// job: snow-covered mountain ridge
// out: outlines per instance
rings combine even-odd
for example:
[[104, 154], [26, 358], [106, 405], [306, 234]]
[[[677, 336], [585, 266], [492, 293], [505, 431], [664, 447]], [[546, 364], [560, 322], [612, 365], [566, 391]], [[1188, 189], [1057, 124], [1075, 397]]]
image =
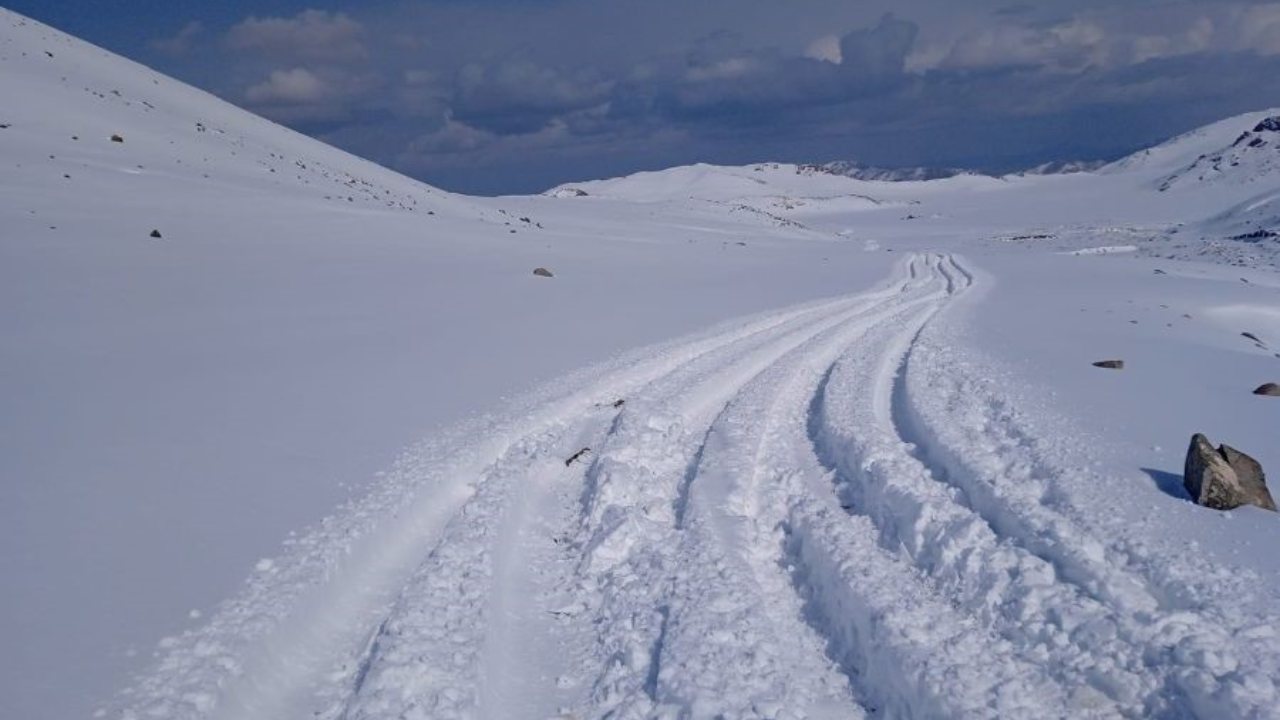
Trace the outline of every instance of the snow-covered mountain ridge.
[[[1276, 265], [1280, 260], [1276, 198], [1280, 196], [1280, 175], [1273, 171], [1278, 157], [1273, 127], [1276, 109], [1237, 116], [1196, 130], [1106, 166], [1061, 173], [1024, 173], [999, 177], [965, 174], [926, 180], [869, 180], [803, 165], [768, 163], [737, 167], [698, 165], [559, 186], [545, 194], [560, 199], [604, 198], [689, 207], [708, 204], [732, 208], [749, 208], [802, 227], [880, 242], [885, 237], [951, 232], [958, 220], [967, 227], [980, 228], [992, 238], [1037, 239], [1060, 250], [1078, 250], [1088, 244], [1098, 228], [1122, 231], [1143, 255], [1208, 258], [1227, 263]], [[830, 224], [831, 220], [848, 218], [857, 213], [857, 228]]]

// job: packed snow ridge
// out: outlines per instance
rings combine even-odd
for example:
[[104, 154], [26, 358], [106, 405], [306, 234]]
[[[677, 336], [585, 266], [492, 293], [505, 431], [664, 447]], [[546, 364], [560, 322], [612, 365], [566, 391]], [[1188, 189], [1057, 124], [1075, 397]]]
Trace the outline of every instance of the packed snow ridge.
[[0, 548], [3, 717], [148, 719], [665, 718], [1280, 718], [1280, 516], [1251, 506], [1221, 513], [1190, 503], [1180, 477], [1187, 439], [1200, 431], [1280, 469], [1280, 401], [1250, 391], [1280, 378], [1280, 180], [1275, 109], [1228, 119], [1103, 167], [1062, 174], [875, 179], [784, 164], [698, 165], [560, 186], [535, 197], [469, 198], [443, 192], [318, 143], [13, 13], [0, 12], [0, 151], [0, 476]]

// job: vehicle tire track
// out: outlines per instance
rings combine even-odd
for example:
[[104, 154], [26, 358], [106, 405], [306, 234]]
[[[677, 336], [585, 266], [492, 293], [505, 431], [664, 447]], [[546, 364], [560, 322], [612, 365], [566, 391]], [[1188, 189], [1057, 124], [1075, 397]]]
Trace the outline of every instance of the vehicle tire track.
[[[883, 546], [902, 551], [961, 607], [1013, 644], [1021, 656], [1054, 669], [1057, 682], [1075, 690], [1069, 700], [1072, 713], [1111, 714], [1139, 717], [1155, 714], [1201, 714], [1209, 708], [1249, 716], [1256, 700], [1249, 695], [1269, 683], [1236, 671], [1242, 663], [1226, 651], [1233, 630], [1178, 608], [1169, 609], [1147, 583], [1115, 562], [1102, 543], [1042, 502], [1043, 484], [1030, 481], [1046, 469], [1033, 458], [1017, 454], [1018, 438], [1002, 431], [1001, 419], [973, 411], [974, 384], [957, 380], [953, 362], [942, 365], [918, 386], [928, 398], [949, 382], [956, 403], [934, 417], [934, 427], [966, 442], [950, 444], [948, 460], [938, 463], [939, 445], [920, 429], [904, 379], [920, 337], [934, 315], [929, 313], [874, 340], [878, 358], [852, 354], [836, 365], [815, 406], [811, 435], [827, 466], [835, 471], [844, 506], [853, 514], [873, 520]], [[950, 270], [962, 292], [971, 275], [957, 267]], [[995, 487], [1005, 488], [1009, 501]]]
[[[682, 556], [695, 561], [676, 574], [659, 696], [678, 712], [697, 716], [740, 716], [763, 712], [757, 694], [775, 702], [764, 709], [806, 718], [837, 711], [829, 675], [832, 662], [841, 668], [859, 701], [872, 711], [900, 717], [1011, 717], [1054, 695], [1054, 690], [1035, 668], [1009, 661], [1007, 644], [985, 636], [932, 592], [909, 567], [876, 546], [873, 533], [851, 529], [836, 505], [804, 430], [809, 405], [826, 367], [870, 328], [899, 322], [922, 306], [933, 306], [944, 298], [947, 280], [931, 259], [918, 292], [886, 310], [864, 315], [809, 341], [759, 375], [738, 394], [715, 421], [697, 475]], [[725, 686], [723, 667], [736, 668]], [[818, 664], [826, 645], [831, 660]]]
[[[488, 690], [468, 694], [456, 691], [494, 664], [474, 649], [493, 642], [485, 620], [492, 617], [488, 605], [458, 614], [457, 599], [431, 590], [440, 587], [465, 587], [464, 596], [500, 598], [510, 595], [512, 589], [494, 584], [492, 551], [474, 549], [493, 545], [493, 526], [504, 513], [494, 510], [510, 491], [510, 481], [486, 481], [494, 486], [474, 499], [474, 517], [461, 517], [456, 537], [448, 536], [401, 594], [401, 600], [372, 646], [375, 656], [366, 660], [365, 680], [346, 707], [347, 718], [376, 717], [428, 707], [432, 716], [502, 717], [500, 696], [512, 694], [497, 686], [514, 686], [529, 681], [510, 672], [491, 674]], [[799, 311], [756, 331], [736, 336], [635, 387], [607, 430], [589, 446], [597, 448], [583, 482], [581, 518], [598, 534], [606, 518], [591, 516], [592, 500], [610, 491], [601, 487], [601, 458], [609, 458], [610, 447], [620, 444], [634, 455], [642, 444], [633, 427], [638, 417], [644, 426], [638, 434], [644, 437], [653, 426], [667, 422], [653, 456], [661, 459], [666, 469], [654, 474], [669, 477], [688, 468], [700, 438], [681, 429], [686, 421], [694, 428], [723, 392], [757, 372], [755, 366], [825, 328], [901, 292], [901, 280], [878, 290]], [[581, 646], [582, 632], [569, 628], [581, 603], [570, 600], [555, 610], [556, 626], [547, 631], [571, 648]], [[567, 696], [582, 677], [570, 666], [562, 672], [551, 672]], [[448, 646], [438, 639], [452, 637], [454, 644], [467, 647], [442, 659], [420, 648]], [[664, 490], [671, 516], [679, 511], [679, 488], [673, 495]], [[556, 587], [582, 580], [559, 576], [541, 582]], [[564, 445], [558, 451], [567, 457], [573, 450]], [[550, 598], [555, 594], [544, 590], [538, 597]], [[579, 428], [579, 434], [601, 434]], [[686, 449], [673, 453], [672, 444]], [[459, 552], [472, 555], [442, 557]], [[575, 596], [590, 597], [584, 590]], [[580, 539], [578, 548], [590, 543]], [[628, 680], [637, 684], [635, 673]]]
[[120, 695], [117, 705], [121, 717], [222, 718], [282, 717], [299, 708], [307, 714], [335, 706], [335, 698], [370, 671], [367, 655], [385, 649], [377, 639], [400, 589], [435, 548], [449, 523], [475, 496], [494, 463], [522, 441], [606, 405], [704, 355], [799, 322], [895, 291], [897, 280], [863, 295], [821, 301], [723, 324], [698, 335], [629, 353], [610, 363], [574, 373], [515, 403], [504, 417], [479, 417], [408, 452], [377, 488], [290, 543], [288, 552], [280, 558], [262, 562], [243, 593], [225, 603], [206, 625], [164, 642], [157, 665]]

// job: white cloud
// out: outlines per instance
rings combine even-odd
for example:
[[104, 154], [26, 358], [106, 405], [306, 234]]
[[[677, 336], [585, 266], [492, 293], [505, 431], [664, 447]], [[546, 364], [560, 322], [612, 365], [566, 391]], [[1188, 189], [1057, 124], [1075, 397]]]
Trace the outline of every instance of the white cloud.
[[247, 100], [258, 104], [304, 104], [322, 101], [333, 95], [333, 88], [312, 72], [304, 68], [295, 68], [287, 70], [274, 70], [266, 80], [250, 87], [245, 94]]
[[744, 57], [734, 57], [716, 61], [709, 64], [690, 67], [686, 69], [685, 79], [692, 82], [709, 82], [731, 80], [741, 78], [749, 74], [755, 66], [752, 59]]
[[1186, 1], [1159, 7], [1094, 11], [1049, 25], [1021, 24], [1014, 19], [971, 31], [953, 40], [949, 45], [917, 50], [911, 61], [914, 71], [937, 68], [982, 69], [1009, 67], [1030, 67], [1069, 72], [1088, 67], [1110, 68], [1200, 53], [1251, 51], [1263, 55], [1280, 54], [1280, 3], [1254, 4], [1228, 3], [1207, 7]]
[[235, 50], [256, 52], [270, 57], [339, 62], [361, 60], [367, 57], [368, 53], [363, 41], [365, 33], [364, 26], [345, 14], [314, 10], [306, 10], [291, 18], [265, 18], [251, 17], [232, 27], [227, 36], [228, 45]]
[[1056, 69], [1075, 70], [1089, 65], [1105, 62], [1107, 54], [1106, 34], [1094, 24], [1076, 20], [1064, 24], [1042, 28], [1003, 23], [966, 34], [957, 40], [948, 54], [940, 59], [939, 65], [952, 68], [981, 69], [1005, 67], [1047, 67]]
[[842, 54], [839, 36], [833, 34], [820, 37], [812, 41], [805, 50], [804, 55], [811, 59], [824, 61], [839, 65], [842, 61]]
[[1280, 2], [1249, 7], [1240, 12], [1238, 24], [1239, 42], [1242, 48], [1252, 50], [1264, 55], [1273, 55], [1280, 54]]

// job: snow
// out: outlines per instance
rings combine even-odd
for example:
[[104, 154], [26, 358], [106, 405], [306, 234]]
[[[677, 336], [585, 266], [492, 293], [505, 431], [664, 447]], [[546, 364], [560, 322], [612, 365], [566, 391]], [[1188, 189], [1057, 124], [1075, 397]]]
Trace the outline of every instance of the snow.
[[[486, 201], [450, 196], [314, 142], [7, 12], [0, 21], [0, 92], [24, 101], [4, 104], [0, 135], [0, 375], [0, 572], [15, 582], [0, 601], [0, 637], [17, 652], [4, 653], [0, 715], [33, 718], [84, 717], [148, 664], [156, 641], [194, 627], [187, 612], [236, 594], [259, 559], [278, 555], [289, 531], [315, 525], [349, 498], [360, 497], [406, 447], [448, 425], [504, 406], [504, 399], [580, 366], [728, 318], [845, 291], [886, 271], [890, 258], [865, 258], [853, 270], [839, 259], [852, 253], [791, 230], [762, 235], [754, 216], [688, 215], [677, 232], [654, 233], [649, 212], [618, 203], [587, 214], [522, 199]], [[556, 271], [551, 280], [530, 275], [540, 265]]]
[[[324, 146], [12, 13], [0, 12], [0, 92], [16, 101], [0, 111], [0, 430], [1, 716], [30, 718], [251, 718], [760, 717], [765, 718], [1278, 717], [1280, 666], [1280, 523], [1264, 510], [1211, 511], [1189, 503], [1179, 476], [1187, 439], [1198, 431], [1280, 468], [1280, 402], [1250, 391], [1280, 377], [1280, 253], [1273, 232], [1280, 179], [1262, 145], [1236, 142], [1275, 110], [1228, 119], [1092, 172], [883, 182], [770, 163], [739, 168], [702, 165], [562, 186], [537, 197], [467, 198], [439, 191]], [[1124, 359], [1122, 372], [1093, 367], [1100, 359]]]

